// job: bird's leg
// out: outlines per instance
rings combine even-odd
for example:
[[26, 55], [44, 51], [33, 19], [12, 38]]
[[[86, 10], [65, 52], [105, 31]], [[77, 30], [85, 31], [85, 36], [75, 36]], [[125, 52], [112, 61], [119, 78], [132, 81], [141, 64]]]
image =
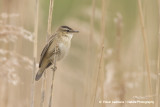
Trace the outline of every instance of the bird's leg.
[[51, 62], [53, 66], [50, 68], [54, 71], [56, 71], [57, 68], [54, 60], [56, 59], [52, 60], [51, 58], [50, 61]]
[[56, 54], [56, 55], [60, 53], [60, 51], [57, 45], [54, 51], [53, 50], [53, 55]]
[[53, 61], [51, 58], [50, 63], [51, 61], [52, 65], [54, 65], [51, 69], [54, 71], [56, 71], [57, 67], [56, 66], [56, 55], [58, 54], [54, 54], [57, 53], [57, 47], [56, 47], [54, 52], [53, 51], [54, 59]]
[[[54, 71], [56, 71], [57, 67], [54, 63], [54, 66], [50, 68]], [[51, 61], [51, 63], [52, 63], [52, 62]]]
[[54, 71], [56, 71], [57, 67], [55, 66], [50, 68]]

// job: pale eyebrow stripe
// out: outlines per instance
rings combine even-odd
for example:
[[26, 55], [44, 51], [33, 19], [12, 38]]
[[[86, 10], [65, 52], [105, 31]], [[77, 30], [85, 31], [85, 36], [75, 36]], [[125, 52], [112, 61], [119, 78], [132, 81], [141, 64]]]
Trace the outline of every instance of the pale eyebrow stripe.
[[73, 30], [67, 26], [60, 26], [66, 30]]

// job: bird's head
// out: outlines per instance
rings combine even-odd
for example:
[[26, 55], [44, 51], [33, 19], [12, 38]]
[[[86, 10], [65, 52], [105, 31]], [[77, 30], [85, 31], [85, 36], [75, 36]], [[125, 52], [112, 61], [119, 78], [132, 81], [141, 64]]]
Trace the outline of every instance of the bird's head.
[[73, 35], [74, 33], [78, 33], [79, 31], [74, 30], [71, 28], [67, 26], [61, 26], [57, 29], [57, 33], [58, 33], [62, 36], [69, 37]]

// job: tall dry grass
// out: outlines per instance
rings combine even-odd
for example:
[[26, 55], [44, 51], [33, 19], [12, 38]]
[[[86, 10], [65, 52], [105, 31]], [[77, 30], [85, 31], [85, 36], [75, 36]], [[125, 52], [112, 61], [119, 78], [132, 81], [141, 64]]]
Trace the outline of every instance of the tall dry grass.
[[86, 107], [90, 105], [91, 101], [91, 100], [88, 99], [91, 97], [91, 91], [90, 91], [91, 89], [90, 84], [91, 84], [90, 80], [91, 74], [90, 70], [92, 67], [92, 60], [91, 62], [93, 49], [92, 47], [93, 43], [94, 29], [95, 12], [95, 4], [96, 0], [92, 0], [92, 15], [90, 17], [90, 33], [88, 37], [88, 48], [87, 46], [88, 53], [87, 58], [88, 56], [87, 60], [88, 64], [87, 66], [87, 70], [85, 76], [86, 76], [85, 78], [86, 80], [84, 94], [84, 106]]
[[[99, 86], [98, 83], [100, 83], [101, 91], [101, 95], [100, 100], [104, 101], [102, 100], [104, 100], [104, 86], [103, 88], [104, 82], [104, 73], [105, 75], [104, 70], [104, 58], [103, 60], [104, 56], [104, 46], [105, 28], [106, 20], [105, 22], [106, 18], [106, 1], [104, 0], [102, 0], [101, 3], [102, 6], [101, 13], [102, 11], [101, 16], [102, 14], [101, 19], [101, 31], [100, 40], [100, 44], [98, 48], [99, 51], [100, 49], [100, 52], [98, 53], [100, 56], [98, 59], [98, 64], [97, 62], [98, 68], [96, 69], [98, 69], [97, 73], [95, 75], [95, 87], [93, 92], [94, 92], [92, 96], [92, 100], [93, 98], [91, 106], [95, 107], [95, 105], [97, 101], [96, 96], [97, 98], [97, 90]], [[104, 107], [105, 106], [102, 102], [102, 106]]]
[[150, 73], [151, 75], [150, 70], [149, 57], [148, 53], [149, 55], [148, 51], [149, 53], [148, 47], [148, 43], [147, 36], [145, 28], [144, 18], [143, 13], [142, 7], [141, 0], [138, 0], [139, 13], [140, 15], [141, 29], [143, 38], [144, 48], [145, 53], [144, 51], [145, 56], [146, 70], [147, 70], [148, 80], [149, 94], [152, 95], [152, 85], [151, 78]]
[[[51, 36], [51, 30], [52, 18], [53, 8], [54, 4], [54, 0], [50, 0], [49, 12], [48, 21], [48, 29], [47, 30], [48, 36]], [[50, 98], [49, 102], [49, 106], [47, 107], [52, 107], [52, 102], [53, 90], [53, 86], [55, 73], [56, 69], [55, 70], [56, 66], [56, 54], [54, 57], [54, 68], [52, 69], [53, 71], [52, 79], [51, 88]], [[56, 53], [56, 48], [55, 51]]]
[[160, 97], [160, 76], [159, 78], [160, 72], [160, 0], [158, 0], [158, 13], [159, 21], [159, 25], [158, 38], [158, 50], [157, 63], [157, 76], [156, 89], [156, 96], [155, 103], [155, 107], [159, 107], [160, 105], [159, 101]]
[[[52, 25], [51, 27], [52, 23], [52, 15], [54, 3], [54, 0], [50, 0], [49, 9], [48, 21], [47, 34], [46, 38], [47, 42], [48, 40], [51, 35], [51, 29]], [[44, 103], [45, 96], [46, 92], [45, 94], [46, 88], [46, 74], [44, 71], [44, 76], [42, 81], [41, 96], [41, 102], [40, 106], [43, 107], [45, 106]], [[54, 75], [55, 71], [53, 71], [52, 79], [51, 88], [50, 99], [48, 105], [50, 107], [52, 106], [52, 102], [53, 90], [53, 85]]]
[[35, 93], [35, 76], [36, 72], [37, 68], [36, 70], [37, 56], [37, 45], [38, 31], [38, 22], [39, 8], [39, 0], [36, 0], [35, 3], [35, 17], [34, 32], [34, 41], [33, 56], [33, 68], [32, 81], [31, 96], [31, 106], [29, 107], [34, 107], [34, 103], [35, 99], [34, 101]]

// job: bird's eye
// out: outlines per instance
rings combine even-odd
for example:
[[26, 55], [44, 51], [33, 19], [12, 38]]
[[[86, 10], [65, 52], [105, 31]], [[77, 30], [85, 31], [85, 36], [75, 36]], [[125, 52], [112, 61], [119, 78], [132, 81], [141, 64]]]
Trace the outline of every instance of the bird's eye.
[[69, 32], [69, 30], [65, 30], [68, 32]]

